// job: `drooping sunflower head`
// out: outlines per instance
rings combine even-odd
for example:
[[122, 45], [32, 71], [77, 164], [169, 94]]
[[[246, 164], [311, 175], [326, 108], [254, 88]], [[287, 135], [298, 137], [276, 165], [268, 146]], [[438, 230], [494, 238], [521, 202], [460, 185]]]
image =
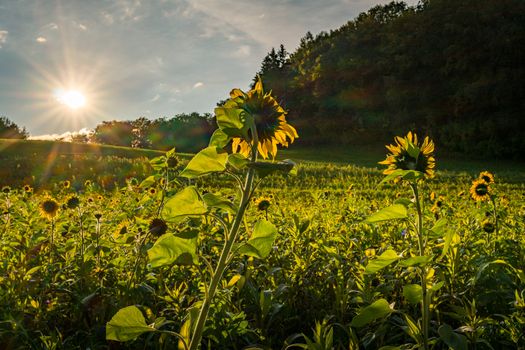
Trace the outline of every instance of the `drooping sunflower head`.
[[54, 218], [57, 214], [59, 209], [59, 205], [56, 200], [55, 200], [51, 198], [47, 198], [41, 202], [39, 208], [42, 216], [50, 220]]
[[491, 173], [487, 171], [484, 171], [479, 174], [478, 179], [480, 179], [484, 181], [489, 185], [495, 183], [494, 175]]
[[[258, 150], [263, 158], [276, 157], [278, 145], [286, 147], [295, 140], [298, 136], [296, 129], [286, 122], [286, 112], [270, 93], [264, 92], [260, 77], [253, 89], [246, 93], [238, 89], [234, 89], [230, 94], [231, 99], [237, 106], [237, 107], [253, 117], [257, 132], [258, 140]], [[245, 140], [241, 138], [234, 138], [232, 144], [233, 152], [239, 152], [245, 155], [249, 155], [253, 139], [253, 135], [251, 140]]]
[[78, 196], [75, 195], [71, 195], [67, 200], [66, 204], [67, 208], [72, 209], [74, 209], [78, 207], [80, 203], [80, 200]]
[[470, 189], [470, 193], [472, 198], [477, 201], [482, 201], [487, 200], [490, 198], [491, 190], [490, 186], [488, 183], [481, 179], [476, 179], [478, 180], [473, 181], [472, 185]]
[[387, 145], [386, 147], [390, 153], [388, 153], [386, 159], [383, 161], [379, 162], [379, 164], [389, 165], [387, 169], [383, 171], [383, 174], [388, 175], [399, 169], [404, 170], [415, 170], [425, 174], [428, 178], [432, 178], [435, 173], [434, 143], [427, 136], [420, 145], [416, 133], [409, 132], [405, 137], [395, 137], [395, 144]]
[[11, 190], [12, 189], [8, 186], [4, 186], [2, 189], [2, 192], [5, 194], [9, 194]]
[[168, 225], [167, 225], [166, 221], [163, 220], [159, 218], [156, 218], [152, 219], [149, 225], [149, 230], [152, 234], [156, 236], [160, 236], [166, 233], [168, 229]]
[[483, 229], [486, 233], [491, 233], [495, 231], [495, 226], [493, 222], [491, 221], [487, 219], [488, 220], [484, 220], [481, 225]]
[[257, 210], [262, 211], [267, 211], [271, 204], [271, 199], [268, 197], [262, 197], [255, 200], [255, 204], [257, 208]]

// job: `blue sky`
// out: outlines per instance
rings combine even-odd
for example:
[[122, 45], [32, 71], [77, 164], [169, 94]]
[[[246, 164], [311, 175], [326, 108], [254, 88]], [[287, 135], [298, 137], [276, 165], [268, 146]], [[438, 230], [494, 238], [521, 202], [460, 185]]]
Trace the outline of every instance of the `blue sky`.
[[[94, 127], [102, 120], [168, 117], [185, 112], [212, 112], [216, 102], [227, 97], [229, 91], [235, 87], [246, 89], [260, 66], [262, 59], [269, 50], [283, 43], [288, 51], [293, 51], [308, 30], [315, 34], [323, 30], [335, 29], [376, 4], [389, 2], [378, 0], [268, 0], [264, 1], [206, 0], [196, 1], [174, 0], [91, 0], [87, 1], [63, 0], [0, 0], [0, 115], [4, 115], [27, 129], [33, 135], [54, 134]], [[59, 90], [78, 90], [86, 97], [85, 107], [74, 110], [56, 101]], [[416, 0], [406, 2], [414, 5]]]

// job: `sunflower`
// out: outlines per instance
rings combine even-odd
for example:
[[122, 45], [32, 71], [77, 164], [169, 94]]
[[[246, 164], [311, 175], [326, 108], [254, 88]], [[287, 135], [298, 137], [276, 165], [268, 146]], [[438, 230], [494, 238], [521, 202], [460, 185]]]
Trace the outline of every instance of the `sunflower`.
[[50, 220], [54, 218], [56, 216], [59, 209], [59, 204], [55, 200], [51, 198], [46, 199], [40, 203], [39, 210], [40, 208], [41, 215]]
[[167, 223], [163, 220], [159, 218], [156, 218], [152, 219], [149, 225], [149, 230], [152, 234], [156, 236], [160, 236], [166, 233], [168, 229]]
[[480, 179], [484, 181], [489, 185], [495, 183], [494, 175], [491, 173], [487, 171], [484, 171], [479, 174], [478, 179]]
[[30, 193], [34, 190], [33, 189], [30, 185], [24, 185], [24, 187], [23, 188], [26, 193]]
[[2, 192], [5, 194], [9, 194], [11, 190], [12, 189], [8, 186], [4, 186], [2, 189]]
[[490, 187], [488, 183], [481, 179], [476, 179], [478, 180], [473, 181], [472, 185], [470, 189], [471, 196], [474, 200], [478, 201], [482, 201], [487, 200], [490, 198], [491, 191]]
[[[263, 158], [269, 158], [269, 155], [275, 158], [278, 145], [286, 147], [295, 140], [298, 136], [296, 129], [286, 122], [286, 116], [287, 113], [271, 95], [271, 92], [267, 93], [264, 92], [261, 79], [259, 78], [253, 89], [246, 93], [238, 89], [232, 90], [230, 94], [231, 99], [226, 102], [225, 107], [241, 109], [253, 117], [257, 131], [258, 141], [257, 149]], [[240, 138], [234, 138], [232, 142], [232, 149], [234, 153], [238, 152], [247, 156], [250, 153], [253, 141]]]
[[271, 204], [271, 199], [268, 197], [262, 197], [260, 198], [255, 200], [255, 205], [256, 205], [258, 210], [261, 211], [267, 211]]
[[388, 175], [397, 170], [415, 170], [425, 174], [429, 178], [434, 177], [435, 160], [433, 152], [434, 152], [434, 142], [427, 137], [426, 136], [421, 145], [419, 145], [416, 133], [408, 132], [407, 136], [403, 137], [395, 137], [396, 144], [388, 145], [386, 147], [390, 152], [385, 160], [378, 163], [381, 164], [388, 165], [387, 169], [383, 171], [383, 174]]
[[80, 199], [76, 195], [72, 195], [67, 199], [66, 204], [67, 208], [72, 209], [74, 209], [78, 207], [80, 203]]
[[483, 229], [486, 233], [491, 233], [495, 231], [495, 225], [491, 221], [487, 219], [488, 220], [484, 220], [481, 225]]
[[72, 183], [68, 180], [66, 180], [62, 182], [62, 185], [64, 189], [66, 189], [70, 188], [71, 184]]

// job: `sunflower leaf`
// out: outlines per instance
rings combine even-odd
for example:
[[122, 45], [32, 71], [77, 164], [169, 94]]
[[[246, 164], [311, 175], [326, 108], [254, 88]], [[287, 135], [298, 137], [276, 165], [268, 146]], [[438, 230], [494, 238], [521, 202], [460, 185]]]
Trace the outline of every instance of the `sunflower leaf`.
[[170, 233], [168, 233], [160, 237], [148, 251], [148, 257], [152, 268], [154, 268], [174, 264], [187, 265], [198, 264], [198, 259], [196, 254], [197, 246], [197, 237], [188, 239], [177, 237]]
[[373, 274], [386, 267], [387, 266], [400, 259], [400, 258], [394, 250], [389, 249], [384, 252], [379, 256], [375, 259], [370, 261], [367, 265], [365, 269], [365, 274]]
[[379, 299], [370, 305], [364, 308], [352, 319], [351, 326], [359, 328], [367, 325], [372, 322], [376, 320], [387, 316], [394, 311], [390, 306], [388, 302], [384, 299]]
[[136, 339], [139, 336], [144, 333], [157, 331], [156, 329], [147, 325], [144, 317], [141, 311], [135, 306], [129, 306], [119, 310], [106, 325], [106, 339], [109, 340], [121, 341], [122, 342]]
[[193, 157], [185, 168], [180, 174], [181, 177], [194, 178], [215, 172], [223, 172], [226, 168], [226, 163], [228, 159], [228, 153], [215, 146], [211, 146], [202, 150]]
[[231, 137], [226, 134], [223, 130], [219, 129], [217, 129], [212, 135], [209, 142], [209, 146], [214, 146], [218, 148], [223, 148], [230, 142], [231, 138]]
[[180, 217], [199, 215], [205, 214], [208, 210], [200, 198], [199, 194], [194, 186], [189, 186], [177, 193], [172, 197], [168, 199], [163, 208], [162, 215], [166, 221], [173, 221]]
[[407, 208], [402, 204], [394, 204], [390, 206], [385, 208], [384, 208], [373, 214], [364, 221], [368, 223], [373, 223], [391, 220], [398, 219], [403, 219], [407, 218], [408, 214]]
[[255, 169], [259, 177], [263, 178], [273, 173], [278, 171], [291, 174], [296, 174], [296, 170], [294, 173], [295, 163], [288, 159], [283, 161], [277, 162], [266, 162], [260, 161], [248, 163], [247, 166], [250, 168]]
[[270, 253], [272, 249], [275, 239], [277, 235], [277, 228], [271, 223], [265, 220], [261, 220], [256, 223], [253, 232], [250, 238], [247, 243], [239, 248], [239, 252], [248, 256], [252, 256], [258, 258], [266, 258]]

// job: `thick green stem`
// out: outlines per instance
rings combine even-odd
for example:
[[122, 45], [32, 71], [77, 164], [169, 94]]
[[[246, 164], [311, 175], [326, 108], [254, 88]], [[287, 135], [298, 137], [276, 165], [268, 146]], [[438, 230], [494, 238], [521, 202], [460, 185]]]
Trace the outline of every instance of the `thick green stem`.
[[[427, 289], [427, 269], [425, 265], [421, 269], [421, 276], [422, 298], [421, 308], [422, 318], [423, 346], [425, 350], [429, 350], [428, 344], [428, 340], [430, 317], [430, 312], [429, 307], [430, 301]], [[426, 248], [426, 239], [423, 230], [423, 217], [417, 184], [415, 181], [411, 186], [414, 196], [417, 213], [417, 232], [419, 251], [419, 256], [424, 256]]]
[[241, 203], [233, 224], [228, 235], [228, 239], [225, 243], [216, 268], [209, 286], [206, 298], [204, 300], [195, 326], [189, 350], [197, 350], [201, 340], [205, 322], [217, 287], [227, 266], [227, 261], [233, 246], [233, 245], [237, 238], [244, 214], [249, 202], [249, 197], [253, 183], [255, 173], [253, 169], [249, 169], [244, 188], [243, 187]]
[[[247, 173], [244, 185], [241, 189], [242, 195], [238, 211], [232, 226], [228, 234], [218, 262], [213, 275], [198, 316], [192, 337], [190, 343], [189, 350], [197, 350], [200, 344], [205, 324], [212, 301], [219, 283], [222, 277], [230, 259], [230, 255], [234, 244], [237, 239], [244, 216], [244, 214], [249, 204], [252, 192], [255, 176], [255, 170], [250, 168]], [[256, 162], [258, 154], [257, 148], [258, 146], [258, 134], [254, 123], [251, 127], [252, 144], [251, 161]]]
[[[498, 217], [496, 207], [496, 202], [494, 196], [491, 196], [491, 202], [493, 206], [494, 230], [496, 239], [498, 236], [499, 238], [498, 231]], [[490, 248], [491, 246], [492, 248], [492, 250], [495, 251], [495, 241], [493, 245], [490, 239], [490, 233], [488, 233], [487, 242]]]

